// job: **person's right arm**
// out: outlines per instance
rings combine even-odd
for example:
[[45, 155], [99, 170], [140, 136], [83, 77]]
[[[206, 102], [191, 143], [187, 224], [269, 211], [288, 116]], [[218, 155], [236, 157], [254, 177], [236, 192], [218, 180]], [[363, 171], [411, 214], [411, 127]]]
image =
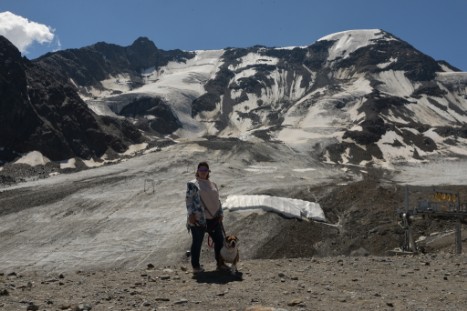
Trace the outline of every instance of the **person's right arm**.
[[196, 186], [192, 183], [190, 181], [187, 185], [186, 198], [186, 205], [188, 217], [188, 223], [191, 224], [195, 224], [198, 222], [198, 218], [197, 214], [199, 214], [200, 213], [199, 208], [199, 204], [197, 204], [197, 194], [198, 190]]

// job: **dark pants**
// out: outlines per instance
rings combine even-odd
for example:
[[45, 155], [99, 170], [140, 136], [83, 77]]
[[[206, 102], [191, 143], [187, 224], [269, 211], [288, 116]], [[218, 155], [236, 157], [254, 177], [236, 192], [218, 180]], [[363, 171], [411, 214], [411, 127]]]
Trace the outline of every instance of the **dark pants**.
[[207, 228], [201, 227], [191, 227], [192, 240], [191, 251], [191, 263], [193, 268], [197, 268], [200, 267], [200, 259], [201, 249], [204, 237], [206, 231], [214, 242], [215, 258], [218, 264], [220, 256], [220, 251], [223, 245], [224, 237], [222, 229], [221, 224], [218, 220], [207, 220]]

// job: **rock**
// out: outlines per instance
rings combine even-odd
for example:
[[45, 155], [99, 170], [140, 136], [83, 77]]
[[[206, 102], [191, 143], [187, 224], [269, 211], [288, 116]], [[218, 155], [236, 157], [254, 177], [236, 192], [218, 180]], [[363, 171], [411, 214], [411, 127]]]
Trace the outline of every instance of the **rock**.
[[179, 304], [183, 304], [188, 303], [188, 300], [183, 298], [181, 299], [180, 299], [177, 301], [173, 303], [177, 305]]
[[369, 253], [365, 248], [361, 247], [359, 249], [353, 250], [350, 254], [350, 256], [359, 257], [368, 256], [369, 254]]
[[89, 304], [83, 303], [78, 305], [73, 308], [73, 311], [88, 311], [92, 310], [92, 306]]
[[289, 306], [295, 306], [300, 305], [304, 302], [302, 300], [298, 299], [294, 299], [290, 301], [286, 304]]
[[26, 310], [31, 311], [35, 311], [39, 310], [39, 307], [38, 306], [31, 302], [27, 307]]
[[247, 307], [244, 311], [288, 311], [285, 309], [280, 309], [272, 307], [258, 306], [249, 306], [251, 307]]

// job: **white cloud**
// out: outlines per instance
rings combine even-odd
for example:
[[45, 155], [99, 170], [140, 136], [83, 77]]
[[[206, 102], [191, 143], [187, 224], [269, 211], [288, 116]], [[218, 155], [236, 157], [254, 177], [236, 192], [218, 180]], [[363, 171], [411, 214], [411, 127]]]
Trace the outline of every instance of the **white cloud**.
[[54, 38], [54, 29], [46, 25], [37, 23], [29, 20], [21, 16], [16, 15], [8, 11], [4, 12], [0, 12], [0, 35], [4, 36], [14, 44], [23, 54], [27, 52], [28, 47], [32, 45], [35, 41], [41, 44], [47, 43], [51, 43]]

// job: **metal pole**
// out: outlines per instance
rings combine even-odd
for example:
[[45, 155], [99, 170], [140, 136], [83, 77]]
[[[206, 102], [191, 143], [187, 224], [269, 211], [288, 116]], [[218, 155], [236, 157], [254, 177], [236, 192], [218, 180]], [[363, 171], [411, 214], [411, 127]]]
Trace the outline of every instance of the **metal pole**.
[[462, 242], [461, 225], [461, 221], [460, 217], [459, 217], [456, 224], [456, 233], [455, 237], [456, 247], [456, 254], [460, 255], [462, 252]]
[[412, 252], [416, 253], [417, 252], [415, 243], [412, 231], [411, 222], [409, 210], [409, 190], [408, 185], [406, 185], [405, 190], [405, 197], [404, 199], [406, 214], [405, 216], [407, 221], [407, 231], [409, 248]]
[[459, 216], [457, 220], [456, 227], [455, 239], [456, 247], [456, 254], [460, 255], [462, 252], [462, 235], [461, 230], [462, 226], [461, 223], [461, 219], [460, 212], [461, 214], [460, 207], [460, 199], [459, 192], [457, 192], [456, 195], [457, 200], [456, 201], [456, 212], [459, 213]]
[[409, 206], [408, 202], [408, 198], [409, 194], [408, 189], [408, 185], [406, 185], [405, 188], [404, 203], [406, 214], [408, 211]]

